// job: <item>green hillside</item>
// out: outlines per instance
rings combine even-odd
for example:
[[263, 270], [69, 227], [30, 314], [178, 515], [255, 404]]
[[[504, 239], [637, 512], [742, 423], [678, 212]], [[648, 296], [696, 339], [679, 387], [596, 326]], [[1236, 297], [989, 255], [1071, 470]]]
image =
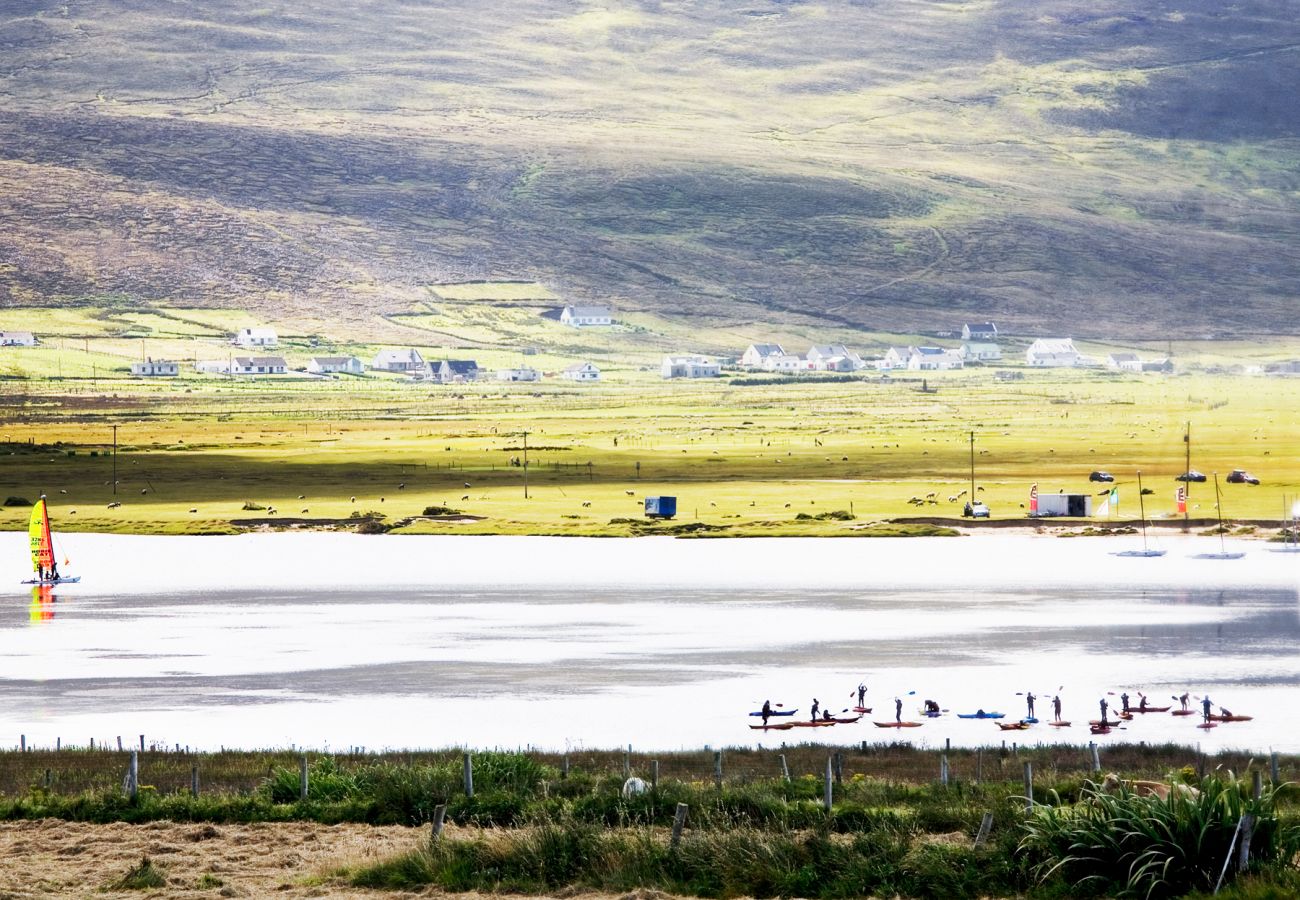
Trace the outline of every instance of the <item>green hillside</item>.
[[538, 281], [561, 300], [614, 302], [623, 312], [671, 316], [714, 328], [776, 323], [899, 332], [946, 330], [977, 316], [1022, 333], [1056, 329], [1091, 338], [1295, 334], [1300, 266], [1300, 11], [1294, 2], [1174, 0], [846, 0], [728, 3], [615, 0], [587, 3], [380, 0], [354, 5], [16, 0], [0, 10], [0, 306], [134, 303], [235, 308], [262, 317], [383, 325], [428, 297], [427, 285], [480, 279]]

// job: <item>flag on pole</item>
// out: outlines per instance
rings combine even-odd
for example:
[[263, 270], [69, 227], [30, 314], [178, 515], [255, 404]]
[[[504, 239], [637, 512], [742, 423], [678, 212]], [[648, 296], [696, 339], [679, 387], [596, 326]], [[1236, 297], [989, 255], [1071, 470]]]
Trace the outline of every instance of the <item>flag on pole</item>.
[[1186, 485], [1179, 485], [1176, 490], [1177, 514], [1186, 514], [1187, 510], [1186, 503]]
[[1116, 486], [1111, 489], [1108, 499], [1112, 511], [1115, 516], [1119, 516], [1119, 496], [1118, 487]]
[[1033, 483], [1030, 488], [1029, 503], [1029, 514], [1032, 516], [1037, 515], [1038, 509], [1038, 487], [1037, 483]]
[[1095, 512], [1094, 516], [1109, 516], [1111, 495], [1107, 491], [1105, 498]]

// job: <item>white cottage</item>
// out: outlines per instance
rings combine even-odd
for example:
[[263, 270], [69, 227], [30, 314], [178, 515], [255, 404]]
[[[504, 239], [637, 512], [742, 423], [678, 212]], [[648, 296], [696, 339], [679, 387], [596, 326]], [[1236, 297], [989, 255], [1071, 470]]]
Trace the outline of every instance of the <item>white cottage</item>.
[[200, 373], [207, 374], [230, 374], [231, 368], [231, 364], [230, 360], [201, 360], [195, 362], [195, 370]]
[[495, 375], [496, 380], [506, 382], [536, 382], [540, 380], [541, 376], [539, 371], [530, 367], [524, 366], [520, 367], [496, 370]]
[[24, 331], [0, 331], [0, 346], [20, 346], [31, 347], [36, 345], [37, 341], [33, 333]]
[[278, 334], [271, 328], [243, 328], [236, 335], [232, 342], [245, 349], [268, 348], [278, 346]]
[[702, 378], [719, 377], [722, 369], [718, 363], [698, 355], [668, 355], [663, 358], [661, 369], [661, 374], [664, 379], [685, 378]]
[[611, 307], [605, 306], [565, 306], [561, 313], [560, 323], [574, 327], [609, 326], [613, 324], [613, 312]]
[[131, 372], [132, 376], [153, 377], [173, 377], [179, 375], [179, 366], [177, 362], [166, 360], [154, 360], [150, 358], [143, 361], [132, 363]]
[[960, 353], [965, 362], [988, 362], [1001, 360], [1002, 356], [999, 345], [991, 342], [969, 339], [963, 341]]
[[1074, 367], [1083, 364], [1082, 357], [1073, 344], [1072, 339], [1038, 339], [1026, 350], [1026, 362], [1030, 367]]
[[425, 361], [419, 352], [411, 347], [406, 349], [387, 349], [379, 351], [373, 359], [370, 365], [371, 370], [404, 373], [415, 373], [425, 369]]
[[763, 343], [759, 344], [751, 344], [742, 355], [740, 362], [741, 366], [751, 368], [769, 368], [765, 364], [768, 359], [786, 355], [781, 345], [777, 344]]
[[963, 324], [961, 336], [963, 341], [990, 342], [996, 342], [998, 335], [997, 325], [989, 321], [983, 323], [967, 323]]
[[906, 369], [910, 362], [912, 348], [907, 347], [890, 346], [882, 358], [876, 364], [877, 369], [886, 370]]
[[[865, 365], [859, 356], [844, 345], [817, 345], [810, 348], [805, 357], [809, 364], [808, 368], [815, 370], [840, 371], [850, 371], [861, 368]], [[833, 367], [827, 362], [831, 360], [837, 360]]]
[[811, 366], [803, 357], [787, 354], [768, 356], [764, 361], [763, 368], [768, 371], [787, 373], [793, 373], [807, 370]]
[[287, 370], [287, 364], [284, 358], [279, 356], [257, 357], [235, 356], [232, 361], [230, 371], [233, 375], [261, 375], [284, 374]]
[[312, 357], [307, 364], [307, 372], [314, 374], [331, 374], [342, 373], [358, 375], [364, 373], [365, 367], [362, 361], [353, 355], [343, 357]]
[[444, 360], [435, 365], [430, 363], [431, 370], [436, 381], [443, 384], [464, 383], [476, 381], [480, 372], [475, 360]]
[[939, 371], [963, 368], [964, 364], [962, 357], [959, 351], [939, 347], [926, 346], [909, 348], [911, 352], [907, 368], [916, 371]]
[[600, 369], [591, 362], [583, 362], [570, 365], [562, 371], [562, 377], [567, 380], [579, 382], [595, 382], [600, 380], [601, 376]]

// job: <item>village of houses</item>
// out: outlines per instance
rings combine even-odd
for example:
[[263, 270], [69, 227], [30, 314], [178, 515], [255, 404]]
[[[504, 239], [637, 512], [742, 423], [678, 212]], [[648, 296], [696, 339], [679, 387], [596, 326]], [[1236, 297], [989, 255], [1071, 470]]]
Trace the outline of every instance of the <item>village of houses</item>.
[[[958, 346], [890, 346], [879, 358], [867, 359], [843, 344], [812, 345], [804, 354], [792, 353], [779, 343], [752, 343], [737, 357], [716, 357], [693, 353], [665, 354], [659, 371], [662, 379], [703, 379], [724, 377], [724, 373], [761, 372], [794, 377], [811, 373], [851, 373], [874, 369], [888, 377], [889, 372], [940, 372], [975, 366], [999, 366], [998, 378], [1023, 377], [1010, 359], [1004, 359], [995, 322], [963, 324]], [[191, 365], [198, 373], [241, 378], [271, 377], [295, 374], [326, 378], [385, 373], [434, 384], [463, 384], [481, 381], [538, 382], [545, 377], [580, 383], [601, 382], [601, 368], [590, 360], [576, 360], [556, 372], [545, 372], [528, 365], [484, 371], [473, 359], [427, 359], [415, 348], [383, 348], [367, 361], [355, 355], [311, 356], [303, 365], [291, 366], [284, 356], [273, 353], [281, 344], [276, 330], [268, 327], [245, 327], [231, 337], [231, 351], [223, 358], [195, 359]], [[1142, 358], [1131, 352], [1114, 352], [1102, 360], [1082, 354], [1068, 338], [1036, 338], [1023, 353], [1025, 368], [1100, 368], [1137, 373], [1174, 371], [1168, 357]], [[565, 306], [556, 319], [561, 325], [577, 329], [609, 329], [618, 325], [613, 308], [606, 306]], [[183, 364], [175, 360], [146, 358], [130, 364], [130, 375], [143, 378], [180, 376]], [[1300, 360], [1247, 368], [1243, 374], [1300, 375]], [[37, 346], [40, 337], [28, 331], [0, 331], [0, 347]]]

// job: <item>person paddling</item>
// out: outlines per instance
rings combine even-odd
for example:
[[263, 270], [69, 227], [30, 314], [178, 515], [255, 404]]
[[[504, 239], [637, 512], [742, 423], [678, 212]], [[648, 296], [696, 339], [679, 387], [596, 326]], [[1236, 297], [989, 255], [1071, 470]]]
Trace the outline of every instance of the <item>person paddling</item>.
[[896, 722], [901, 723], [901, 718], [902, 702], [901, 698], [895, 697], [896, 713]]
[[1145, 713], [1147, 708], [1147, 698], [1145, 694], [1139, 692], [1139, 712]]
[[1122, 704], [1122, 713], [1130, 713], [1130, 699], [1128, 694], [1125, 692], [1120, 695], [1120, 697]]
[[1177, 698], [1181, 706], [1181, 710], [1185, 712], [1188, 711], [1189, 694], [1186, 692]]
[[1036, 696], [1031, 692], [1027, 692], [1026, 695], [1028, 718], [1035, 718], [1035, 705]]
[[1211, 720], [1212, 702], [1210, 697], [1207, 694], [1202, 701], [1204, 722], [1209, 723]]
[[1109, 706], [1107, 701], [1104, 697], [1100, 699], [1101, 725], [1105, 726], [1108, 724], [1107, 719], [1107, 714]]
[[771, 714], [771, 707], [770, 700], [765, 700], [763, 704], [761, 712], [762, 722], [764, 726], [768, 725]]
[[864, 683], [860, 683], [857, 688], [857, 703], [858, 707], [863, 707], [865, 704], [865, 694], [867, 689]]
[[1053, 705], [1054, 721], [1061, 721], [1062, 704], [1059, 695], [1055, 695], [1053, 698]]
[[820, 706], [818, 699], [814, 698], [812, 702], [811, 711], [811, 717], [812, 721], [816, 721], [817, 719]]

